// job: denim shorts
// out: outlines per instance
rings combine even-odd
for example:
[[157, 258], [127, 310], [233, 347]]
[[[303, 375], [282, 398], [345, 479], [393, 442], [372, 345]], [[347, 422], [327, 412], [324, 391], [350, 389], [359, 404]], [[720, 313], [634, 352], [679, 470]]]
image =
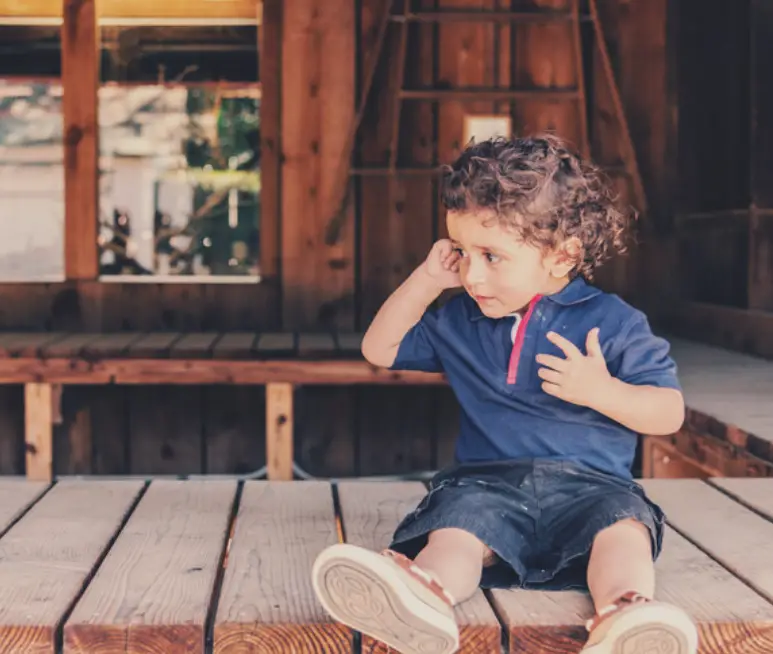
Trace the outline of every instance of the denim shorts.
[[459, 464], [440, 472], [432, 479], [428, 493], [414, 510], [406, 516], [396, 530], [390, 547], [412, 558], [424, 547], [431, 532], [445, 528], [457, 528], [470, 532], [491, 549], [495, 555], [493, 563], [484, 567], [481, 586], [485, 588], [522, 588], [552, 590], [577, 589], [587, 590], [587, 567], [594, 538], [598, 532], [620, 520], [631, 518], [645, 525], [650, 532], [653, 560], [657, 559], [661, 550], [665, 517], [663, 511], [647, 497], [639, 484], [607, 474], [573, 462], [537, 459]]

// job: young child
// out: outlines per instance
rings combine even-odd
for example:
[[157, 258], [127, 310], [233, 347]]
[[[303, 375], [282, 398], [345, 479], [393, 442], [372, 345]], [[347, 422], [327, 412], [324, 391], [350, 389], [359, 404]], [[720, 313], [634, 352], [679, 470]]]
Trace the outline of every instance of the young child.
[[[325, 609], [337, 620], [406, 654], [449, 654], [458, 648], [458, 630], [452, 607], [470, 597], [479, 588], [589, 589], [597, 613], [589, 622], [584, 654], [660, 653], [695, 654], [698, 634], [689, 616], [678, 607], [654, 600], [654, 562], [661, 550], [664, 515], [631, 477], [637, 435], [674, 433], [684, 420], [684, 402], [667, 342], [653, 335], [644, 315], [614, 295], [604, 293], [587, 282], [598, 265], [623, 248], [627, 216], [616, 208], [597, 168], [574, 155], [557, 137], [496, 139], [469, 146], [442, 176], [442, 195], [450, 238], [435, 243], [427, 258], [383, 304], [364, 337], [361, 351], [372, 364], [399, 370], [443, 371], [461, 404], [461, 422], [455, 465], [434, 477], [427, 495], [399, 526], [388, 551], [377, 553], [344, 543], [330, 547], [318, 556], [312, 573], [315, 590]], [[464, 289], [438, 310], [427, 309], [443, 290], [460, 286]]]

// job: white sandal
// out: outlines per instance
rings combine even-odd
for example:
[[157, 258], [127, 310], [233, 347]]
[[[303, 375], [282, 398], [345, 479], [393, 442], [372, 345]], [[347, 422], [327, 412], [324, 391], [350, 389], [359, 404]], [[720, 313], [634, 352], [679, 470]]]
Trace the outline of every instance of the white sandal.
[[313, 587], [318, 598], [327, 612], [336, 620], [397, 650], [403, 654], [451, 654], [459, 648], [459, 632], [453, 609], [453, 600], [437, 581], [402, 554], [389, 550], [379, 553], [349, 544], [337, 544], [327, 548], [317, 557], [312, 570]]

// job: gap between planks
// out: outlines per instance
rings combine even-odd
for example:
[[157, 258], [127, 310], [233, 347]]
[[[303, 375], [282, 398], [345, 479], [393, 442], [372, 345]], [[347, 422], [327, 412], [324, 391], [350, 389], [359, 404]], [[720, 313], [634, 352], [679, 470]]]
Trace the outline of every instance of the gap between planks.
[[[70, 616], [97, 574], [102, 564], [108, 555], [150, 486], [150, 482], [146, 481], [129, 505], [128, 509], [103, 550], [96, 559], [90, 571], [85, 577], [82, 585], [75, 594], [68, 607], [64, 612], [55, 632], [55, 654], [61, 654], [64, 650], [64, 628]], [[57, 483], [53, 483], [48, 490], [50, 491]], [[36, 502], [40, 500], [46, 493], [43, 493]]]
[[[376, 485], [385, 483], [380, 481], [364, 482], [355, 478], [351, 480], [337, 481], [331, 481], [331, 489], [338, 539], [342, 543], [349, 542], [347, 536], [347, 527], [341, 500], [340, 483], [344, 485], [348, 482], [372, 484]], [[499, 654], [508, 654], [510, 650], [510, 637], [509, 630], [506, 624], [505, 616], [498, 611], [489, 590], [480, 590], [481, 594], [495, 618], [499, 626], [500, 631]], [[361, 654], [366, 651], [369, 653], [382, 651], [380, 645], [363, 647], [363, 640], [371, 640], [365, 637], [359, 632], [353, 630], [353, 654]], [[430, 484], [426, 481], [408, 481], [403, 483], [421, 485], [426, 493]], [[384, 651], [391, 652], [388, 647]]]

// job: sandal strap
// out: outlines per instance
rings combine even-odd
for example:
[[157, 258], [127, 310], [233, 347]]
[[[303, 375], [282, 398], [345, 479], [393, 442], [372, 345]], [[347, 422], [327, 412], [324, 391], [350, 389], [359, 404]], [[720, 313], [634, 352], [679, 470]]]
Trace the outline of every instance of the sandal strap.
[[611, 604], [600, 609], [591, 619], [586, 622], [586, 629], [589, 633], [596, 629], [601, 623], [612, 615], [626, 607], [636, 603], [649, 602], [649, 598], [634, 591], [628, 591]]
[[450, 594], [431, 575], [414, 563], [411, 559], [400, 553], [389, 549], [384, 549], [381, 554], [390, 558], [399, 566], [451, 607], [454, 605], [454, 601]]

